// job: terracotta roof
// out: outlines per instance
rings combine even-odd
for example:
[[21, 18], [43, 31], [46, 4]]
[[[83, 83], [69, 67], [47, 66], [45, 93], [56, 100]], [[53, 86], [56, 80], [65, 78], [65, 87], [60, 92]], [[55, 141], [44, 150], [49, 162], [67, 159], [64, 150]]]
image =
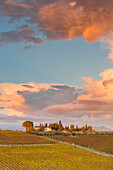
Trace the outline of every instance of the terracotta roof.
[[[45, 128], [49, 128], [49, 126], [42, 126]], [[40, 128], [40, 126], [35, 126], [35, 128]]]

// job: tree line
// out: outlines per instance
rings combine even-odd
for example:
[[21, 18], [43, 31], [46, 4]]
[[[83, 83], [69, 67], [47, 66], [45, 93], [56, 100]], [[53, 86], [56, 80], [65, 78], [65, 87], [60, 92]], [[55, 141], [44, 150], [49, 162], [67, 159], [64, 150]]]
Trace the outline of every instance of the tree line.
[[[56, 131], [71, 131], [69, 132], [76, 131], [83, 131], [83, 132], [87, 131], [91, 132], [92, 130], [92, 126], [87, 126], [87, 123], [86, 125], [81, 127], [81, 128], [77, 126], [75, 128], [74, 124], [71, 124], [70, 127], [68, 126], [63, 127], [62, 122], [61, 124], [61, 119], [58, 124], [58, 122], [56, 123], [49, 123], [49, 128], [51, 128], [51, 130]], [[32, 131], [36, 131], [35, 130], [33, 127], [33, 122], [31, 121], [26, 121], [24, 122], [23, 122], [22, 126], [26, 128], [26, 132]], [[48, 127], [47, 123], [44, 124], [46, 125], [44, 125], [40, 123], [39, 129], [40, 131], [44, 131], [44, 127]]]

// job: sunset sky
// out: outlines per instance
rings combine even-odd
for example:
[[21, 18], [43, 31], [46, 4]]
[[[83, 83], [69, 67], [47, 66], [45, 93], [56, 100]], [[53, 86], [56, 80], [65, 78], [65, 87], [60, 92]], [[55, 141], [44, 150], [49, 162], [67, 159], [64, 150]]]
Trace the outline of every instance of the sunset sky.
[[58, 120], [62, 120], [63, 125], [67, 125], [73, 123], [78, 126], [82, 126], [86, 124], [94, 126], [104, 126], [113, 129], [113, 0], [31, 0], [0, 0], [0, 129], [22, 129], [21, 125], [24, 120], [32, 120], [36, 126], [40, 123], [50, 122], [54, 122]]

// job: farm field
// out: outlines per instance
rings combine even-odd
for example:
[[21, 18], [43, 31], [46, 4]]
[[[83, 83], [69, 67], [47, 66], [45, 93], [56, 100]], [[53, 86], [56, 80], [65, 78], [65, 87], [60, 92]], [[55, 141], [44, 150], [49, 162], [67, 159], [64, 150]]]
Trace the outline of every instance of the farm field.
[[113, 154], [113, 135], [78, 135], [73, 137], [65, 136], [47, 136], [45, 137], [49, 137], [49, 138], [65, 142], [72, 143], [87, 147], [100, 151]]
[[54, 169], [59, 170], [80, 170], [80, 169], [84, 170], [88, 169], [89, 170], [112, 170], [113, 168], [113, 159], [108, 157], [101, 156], [97, 154], [91, 153], [77, 148], [73, 146], [67, 145], [36, 145], [34, 146], [1, 146], [0, 149], [0, 170], [4, 170], [8, 169], [13, 170], [52, 170]]
[[0, 131], [0, 144], [44, 144], [55, 143], [59, 143], [51, 140], [41, 138], [38, 136], [24, 132], [12, 132], [4, 131]]

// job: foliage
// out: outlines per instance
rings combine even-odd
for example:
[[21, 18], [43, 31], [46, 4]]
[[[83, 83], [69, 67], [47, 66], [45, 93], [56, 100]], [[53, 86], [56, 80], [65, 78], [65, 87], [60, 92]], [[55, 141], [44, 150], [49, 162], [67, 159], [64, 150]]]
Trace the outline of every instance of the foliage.
[[85, 128], [84, 126], [80, 129], [84, 132], [85, 132]]
[[70, 126], [70, 130], [74, 130], [74, 124], [71, 124]]
[[67, 128], [64, 128], [64, 131], [68, 131]]
[[[69, 126], [67, 126], [64, 128], [61, 122], [61, 120], [59, 120], [59, 125], [57, 121], [57, 123], [49, 123], [49, 128], [50, 128], [54, 131], [61, 131], [65, 129], [66, 132], [66, 129], [70, 132], [74, 131], [82, 133], [80, 132], [86, 132], [91, 133], [95, 131], [96, 130], [92, 130], [92, 126], [87, 126], [87, 124], [84, 126], [80, 128], [81, 127], [78, 128], [77, 124], [75, 129], [74, 124], [71, 124], [69, 129]], [[42, 123], [42, 126], [40, 122], [40, 130], [38, 131], [44, 131], [44, 127]], [[45, 123], [45, 127], [47, 127], [47, 123]]]
[[87, 125], [86, 123], [85, 129], [87, 132], [88, 128]]
[[92, 130], [92, 126], [89, 126], [88, 129], [89, 132], [93, 131]]
[[50, 123], [49, 126], [52, 130], [58, 131], [62, 131], [64, 129], [62, 125], [61, 121], [60, 119], [59, 124], [57, 123]]
[[78, 126], [76, 126], [76, 131], [78, 131]]
[[47, 127], [47, 123], [45, 123], [45, 127]]
[[22, 126], [25, 127], [26, 127], [26, 132], [34, 130], [33, 129], [33, 122], [29, 121], [24, 121], [26, 122], [23, 122]]
[[44, 126], [42, 124], [40, 127], [40, 131], [44, 131]]
[[65, 128], [63, 128], [69, 130], [69, 126], [65, 126]]

